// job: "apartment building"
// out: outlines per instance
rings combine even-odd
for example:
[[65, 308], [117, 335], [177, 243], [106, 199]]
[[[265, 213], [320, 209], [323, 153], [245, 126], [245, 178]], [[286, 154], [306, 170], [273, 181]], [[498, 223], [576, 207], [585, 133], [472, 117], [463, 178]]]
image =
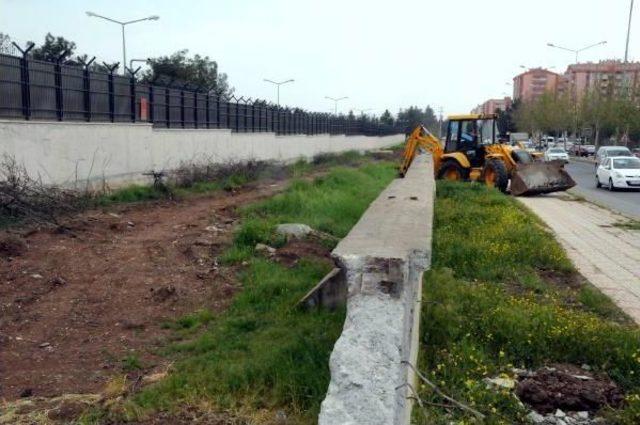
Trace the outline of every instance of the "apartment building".
[[513, 100], [509, 97], [505, 97], [501, 99], [489, 99], [483, 103], [475, 107], [470, 113], [483, 114], [488, 114], [496, 112], [496, 110], [500, 110], [504, 111], [511, 106]]
[[520, 74], [513, 78], [513, 100], [529, 101], [538, 97], [546, 91], [556, 92], [561, 76], [558, 74], [543, 68], [532, 68]]

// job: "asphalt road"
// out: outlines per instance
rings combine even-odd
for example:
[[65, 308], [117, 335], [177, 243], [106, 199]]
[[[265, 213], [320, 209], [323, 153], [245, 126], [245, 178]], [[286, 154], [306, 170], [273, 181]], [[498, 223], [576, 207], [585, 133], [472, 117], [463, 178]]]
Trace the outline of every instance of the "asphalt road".
[[630, 191], [620, 191], [610, 192], [605, 188], [597, 189], [595, 186], [595, 168], [594, 164], [590, 163], [577, 162], [572, 160], [565, 168], [578, 185], [570, 191], [582, 196], [588, 200], [595, 203], [621, 213], [631, 218], [640, 219], [640, 190]]

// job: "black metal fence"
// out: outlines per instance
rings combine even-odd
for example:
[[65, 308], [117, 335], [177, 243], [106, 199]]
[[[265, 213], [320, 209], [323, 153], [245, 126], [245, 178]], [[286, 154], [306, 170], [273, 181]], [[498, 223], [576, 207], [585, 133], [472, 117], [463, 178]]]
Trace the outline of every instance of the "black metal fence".
[[310, 112], [297, 108], [282, 107], [260, 100], [224, 96], [187, 84], [172, 82], [163, 85], [142, 83], [136, 79], [136, 71], [129, 70], [129, 76], [116, 75], [117, 65], [110, 67], [104, 64], [108, 72], [96, 71], [91, 62], [83, 65], [33, 60], [26, 49], [21, 56], [0, 54], [0, 118], [10, 118], [32, 120], [80, 121], [91, 122], [149, 122], [159, 128], [224, 128], [239, 132], [274, 132], [278, 134], [309, 134], [385, 135], [403, 132], [404, 128], [382, 124], [377, 119]]

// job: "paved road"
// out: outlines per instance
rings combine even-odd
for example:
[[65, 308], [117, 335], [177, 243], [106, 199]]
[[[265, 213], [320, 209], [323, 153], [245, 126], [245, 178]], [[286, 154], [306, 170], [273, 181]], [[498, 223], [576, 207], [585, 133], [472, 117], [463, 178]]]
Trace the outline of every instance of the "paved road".
[[610, 192], [604, 188], [598, 189], [595, 186], [595, 179], [594, 164], [574, 161], [564, 167], [574, 179], [578, 185], [571, 191], [582, 196], [588, 200], [623, 214], [629, 217], [640, 220], [640, 191], [622, 191]]

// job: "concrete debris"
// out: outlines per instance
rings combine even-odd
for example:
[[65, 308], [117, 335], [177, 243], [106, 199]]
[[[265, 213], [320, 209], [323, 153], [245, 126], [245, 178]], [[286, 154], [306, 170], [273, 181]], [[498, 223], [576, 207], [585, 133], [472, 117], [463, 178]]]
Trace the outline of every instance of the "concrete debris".
[[531, 423], [536, 424], [541, 424], [545, 422], [545, 417], [542, 415], [534, 411], [531, 411], [526, 417]]
[[606, 422], [601, 418], [590, 417], [589, 412], [584, 411], [578, 412], [565, 412], [559, 409], [554, 413], [550, 413], [546, 415], [543, 415], [535, 411], [529, 412], [526, 416], [527, 421], [532, 424], [549, 425], [590, 425], [603, 424]]
[[507, 389], [511, 389], [515, 388], [516, 384], [516, 380], [508, 377], [497, 377], [493, 378], [484, 378], [483, 380], [487, 385], [488, 388], [495, 387]]
[[35, 273], [30, 276], [34, 279], [41, 279], [44, 277], [41, 274]]
[[224, 229], [222, 229], [214, 225], [210, 225], [205, 227], [205, 230], [209, 232], [215, 232], [213, 233], [220, 232], [224, 232]]
[[315, 231], [309, 226], [305, 224], [299, 223], [285, 223], [277, 226], [276, 229], [276, 233], [283, 236], [287, 237], [296, 238], [304, 238]]
[[271, 255], [275, 255], [276, 251], [276, 249], [272, 247], [262, 243], [257, 243], [255, 247], [255, 251], [264, 253], [271, 256]]

